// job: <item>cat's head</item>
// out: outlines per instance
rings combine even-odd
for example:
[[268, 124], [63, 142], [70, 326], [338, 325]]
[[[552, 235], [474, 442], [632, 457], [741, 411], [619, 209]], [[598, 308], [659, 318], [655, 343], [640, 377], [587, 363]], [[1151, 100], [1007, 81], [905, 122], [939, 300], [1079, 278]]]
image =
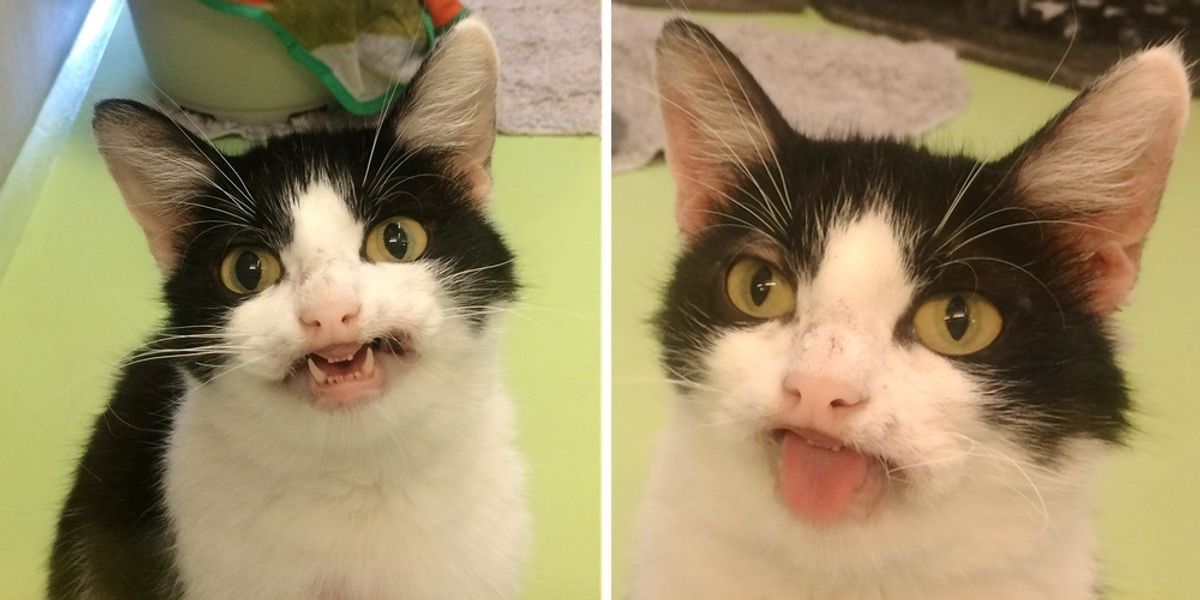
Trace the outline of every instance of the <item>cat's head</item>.
[[1127, 431], [1129, 403], [1124, 378], [1114, 358], [1113, 317], [1134, 284], [1142, 252], [1188, 112], [1190, 87], [1178, 49], [1167, 45], [1124, 60], [1021, 146], [1002, 159], [982, 162], [882, 139], [813, 140], [793, 129], [736, 57], [704, 29], [680, 20], [668, 23], [658, 45], [657, 78], [667, 138], [667, 159], [677, 187], [676, 214], [684, 246], [657, 318], [663, 361], [684, 401], [679, 406], [690, 435], [715, 435], [745, 447], [748, 469], [761, 469], [780, 503], [804, 523], [878, 523], [918, 506], [936, 510], [942, 498], [968, 490], [1017, 499], [1028, 509], [1033, 490], [1026, 471], [1042, 472], [1052, 482]]
[[414, 412], [429, 390], [456, 380], [469, 382], [491, 371], [493, 315], [514, 298], [516, 288], [511, 253], [487, 217], [498, 61], [492, 38], [480, 23], [467, 19], [444, 38], [378, 128], [300, 133], [271, 139], [240, 155], [225, 155], [153, 109], [131, 101], [111, 100], [97, 105], [94, 127], [99, 147], [164, 276], [164, 293], [169, 312], [166, 333], [142, 358], [171, 357], [198, 383], [248, 394], [237, 408], [271, 420], [288, 414], [299, 420], [348, 419], [369, 407], [374, 421], [394, 403]]

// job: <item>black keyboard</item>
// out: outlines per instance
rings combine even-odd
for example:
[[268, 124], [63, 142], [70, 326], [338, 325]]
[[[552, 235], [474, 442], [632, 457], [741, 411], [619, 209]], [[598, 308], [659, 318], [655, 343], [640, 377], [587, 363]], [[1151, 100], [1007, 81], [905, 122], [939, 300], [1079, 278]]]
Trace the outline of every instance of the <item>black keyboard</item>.
[[[845, 25], [906, 40], [931, 39], [953, 46], [965, 57], [1047, 81], [1060, 64], [1054, 82], [1081, 88], [1118, 60], [1144, 47], [1179, 38], [1189, 61], [1200, 58], [1200, 0], [813, 0], [812, 4], [825, 18]], [[1200, 78], [1193, 78], [1193, 97], [1200, 91]]]

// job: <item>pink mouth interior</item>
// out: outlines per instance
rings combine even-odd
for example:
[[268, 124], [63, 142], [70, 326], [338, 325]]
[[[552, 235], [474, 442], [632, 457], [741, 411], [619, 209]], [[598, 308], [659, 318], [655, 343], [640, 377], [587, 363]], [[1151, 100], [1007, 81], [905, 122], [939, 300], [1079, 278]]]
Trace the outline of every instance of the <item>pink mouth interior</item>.
[[779, 491], [786, 507], [795, 515], [811, 522], [830, 523], [845, 517], [868, 482], [871, 472], [872, 458], [845, 446], [838, 440], [814, 432], [781, 430], [778, 478]]
[[294, 371], [300, 376], [307, 374], [309, 386], [317, 401], [318, 406], [329, 408], [347, 407], [381, 394], [384, 388], [385, 378], [384, 368], [380, 361], [381, 355], [390, 355], [406, 358], [410, 350], [402, 344], [390, 341], [386, 342], [377, 339], [367, 344], [344, 344], [326, 347], [305, 356]]

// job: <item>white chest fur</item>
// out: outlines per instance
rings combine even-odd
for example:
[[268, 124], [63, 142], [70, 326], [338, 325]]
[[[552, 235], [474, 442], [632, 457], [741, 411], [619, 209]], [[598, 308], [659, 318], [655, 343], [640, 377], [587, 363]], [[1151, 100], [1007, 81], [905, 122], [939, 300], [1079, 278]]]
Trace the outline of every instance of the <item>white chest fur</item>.
[[229, 402], [256, 402], [264, 398], [220, 396], [206, 387], [193, 391], [180, 408], [168, 451], [165, 482], [168, 510], [174, 527], [176, 556], [187, 600], [383, 600], [395, 598], [446, 599], [503, 599], [515, 597], [529, 540], [529, 519], [523, 500], [524, 465], [514, 449], [509, 400], [497, 391], [490, 397], [464, 401], [447, 393], [446, 402], [457, 402], [464, 410], [428, 411], [418, 422], [371, 443], [357, 445], [334, 424], [326, 431], [314, 431], [310, 447], [272, 438], [269, 431], [246, 428], [230, 421], [240, 416]]
[[1079, 460], [1081, 479], [1040, 487], [1040, 498], [1012, 482], [997, 480], [997, 486], [962, 489], [935, 506], [914, 510], [874, 526], [822, 531], [795, 522], [775, 498], [769, 474], [747, 458], [746, 447], [678, 421], [664, 439], [640, 516], [632, 600], [723, 600], [732, 598], [766, 600], [1088, 600], [1096, 598], [1094, 540], [1086, 496], [1088, 487], [1086, 463], [1094, 459], [1096, 449], [1084, 444], [1065, 460]]

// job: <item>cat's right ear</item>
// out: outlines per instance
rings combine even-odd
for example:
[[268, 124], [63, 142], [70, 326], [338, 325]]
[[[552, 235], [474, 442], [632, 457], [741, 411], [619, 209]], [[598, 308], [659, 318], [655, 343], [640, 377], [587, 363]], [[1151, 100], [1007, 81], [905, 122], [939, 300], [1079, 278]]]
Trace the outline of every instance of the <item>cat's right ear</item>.
[[122, 194], [128, 210], [143, 230], [156, 263], [164, 274], [172, 272], [179, 261], [179, 241], [184, 227], [191, 219], [187, 201], [188, 195], [216, 177], [211, 156], [206, 155], [207, 142], [185, 131], [165, 115], [145, 105], [130, 100], [105, 100], [96, 105], [93, 127], [99, 150]]
[[785, 120], [754, 78], [734, 54], [706, 29], [682, 19], [667, 22], [657, 43], [655, 73], [666, 140], [666, 158], [676, 184], [676, 216], [679, 228], [686, 239], [692, 239], [711, 223], [713, 214], [734, 195], [739, 178], [751, 165], [773, 165], [778, 143], [775, 132], [788, 128]]

